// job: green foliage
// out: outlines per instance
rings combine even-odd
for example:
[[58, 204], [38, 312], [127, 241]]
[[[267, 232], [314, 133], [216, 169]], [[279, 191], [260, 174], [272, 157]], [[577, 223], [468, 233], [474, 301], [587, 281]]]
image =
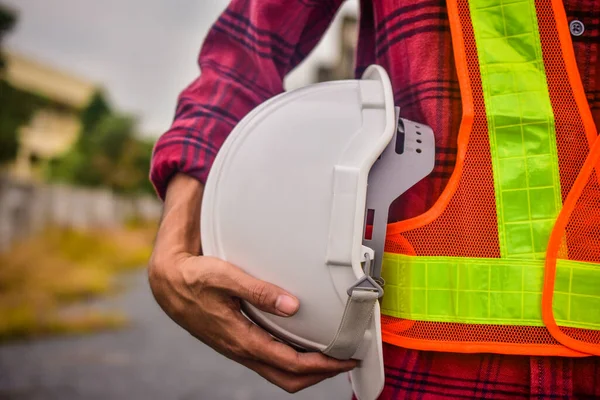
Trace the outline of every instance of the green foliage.
[[14, 160], [17, 154], [18, 146], [18, 129], [30, 121], [35, 111], [40, 108], [53, 106], [49, 100], [41, 96], [23, 91], [10, 85], [7, 81], [0, 80], [0, 163], [2, 163]]
[[[73, 184], [92, 187], [107, 186], [122, 194], [132, 194], [142, 192], [153, 193], [153, 189], [148, 179], [152, 146], [151, 142], [138, 139], [135, 135], [136, 125], [132, 118], [115, 113], [101, 91], [97, 91], [87, 106], [81, 112], [82, 131], [74, 148], [58, 160], [52, 160], [47, 168], [47, 177], [52, 181], [61, 181]], [[62, 105], [38, 95], [24, 91], [14, 87], [0, 77], [0, 164], [12, 161], [16, 158], [18, 151], [18, 130], [29, 123], [37, 110], [44, 108], [55, 108], [61, 109]], [[16, 14], [0, 4], [0, 73], [3, 67], [1, 48], [2, 40], [7, 32], [11, 30], [16, 21]]]
[[4, 37], [5, 33], [11, 31], [15, 24], [17, 19], [16, 13], [12, 10], [1, 4], [0, 5], [0, 41]]
[[[35, 109], [44, 100], [33, 96], [29, 95], [11, 86], [2, 79], [0, 81], [0, 164], [12, 160], [16, 157], [18, 148], [17, 128], [22, 125], [24, 121], [27, 122]], [[15, 12], [0, 3], [0, 79], [2, 76], [1, 72], [5, 69], [4, 57], [2, 52], [4, 39], [7, 33], [11, 31], [17, 20]]]
[[82, 112], [82, 116], [84, 128], [77, 143], [70, 152], [50, 166], [48, 175], [51, 180], [60, 181], [88, 187], [106, 186], [121, 194], [154, 193], [148, 178], [152, 147], [152, 143], [137, 138], [135, 134], [136, 127], [135, 120], [128, 116], [111, 113], [110, 108], [101, 95], [97, 94], [91, 101], [88, 107]]
[[7, 8], [4, 5], [0, 4], [0, 70], [4, 69], [4, 59], [1, 52], [1, 47], [3, 40], [7, 33], [11, 31], [15, 24], [17, 19], [15, 12]]
[[83, 133], [89, 132], [96, 128], [97, 124], [105, 117], [111, 114], [112, 112], [111, 108], [101, 91], [97, 91], [93, 96], [88, 106], [85, 108], [81, 114], [81, 120], [83, 128]]
[[134, 170], [141, 171], [139, 184], [137, 186], [140, 192], [152, 195], [155, 195], [155, 190], [149, 179], [150, 168], [153, 148], [154, 146], [154, 142], [149, 140], [137, 140], [136, 155], [133, 161]]

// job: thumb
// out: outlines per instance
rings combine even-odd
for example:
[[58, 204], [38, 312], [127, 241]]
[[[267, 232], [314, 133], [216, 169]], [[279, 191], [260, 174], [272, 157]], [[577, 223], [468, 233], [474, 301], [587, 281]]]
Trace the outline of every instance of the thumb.
[[297, 298], [276, 285], [258, 279], [253, 277], [234, 265], [229, 264], [229, 272], [228, 274], [231, 279], [231, 284], [227, 285], [230, 293], [246, 301], [261, 310], [273, 314], [285, 317], [293, 316], [299, 308], [299, 302]]

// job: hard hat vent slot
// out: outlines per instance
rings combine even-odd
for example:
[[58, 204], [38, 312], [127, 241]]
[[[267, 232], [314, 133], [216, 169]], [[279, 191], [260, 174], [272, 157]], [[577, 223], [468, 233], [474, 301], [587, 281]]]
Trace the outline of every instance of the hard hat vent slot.
[[398, 154], [402, 154], [404, 153], [405, 141], [405, 135], [404, 126], [401, 120], [399, 120], [397, 130], [395, 146], [395, 152]]
[[375, 211], [374, 209], [368, 209], [366, 215], [366, 219], [364, 237], [365, 240], [372, 240], [373, 234], [373, 225], [374, 221]]

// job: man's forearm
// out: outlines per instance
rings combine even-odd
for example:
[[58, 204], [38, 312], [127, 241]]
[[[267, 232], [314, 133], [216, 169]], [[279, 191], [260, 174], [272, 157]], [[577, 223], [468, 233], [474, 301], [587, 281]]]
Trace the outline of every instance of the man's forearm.
[[183, 253], [193, 255], [199, 255], [201, 252], [200, 229], [200, 218], [201, 204], [203, 192], [203, 185], [196, 179], [183, 174], [178, 174], [171, 179], [168, 187], [163, 212], [156, 242], [157, 246], [161, 246], [168, 253], [173, 254]]

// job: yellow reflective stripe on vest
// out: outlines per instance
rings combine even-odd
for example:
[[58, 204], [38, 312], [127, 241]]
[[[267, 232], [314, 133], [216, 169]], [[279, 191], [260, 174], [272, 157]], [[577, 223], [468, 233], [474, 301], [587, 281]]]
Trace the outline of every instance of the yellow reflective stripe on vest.
[[511, 1], [499, 0], [470, 0], [470, 7], [473, 29], [479, 57], [482, 85], [486, 109], [496, 198], [500, 249], [502, 257], [540, 259], [545, 258], [547, 243], [553, 226], [561, 206], [561, 194], [553, 112], [547, 86], [534, 0]]
[[[510, 325], [543, 326], [541, 315], [541, 302], [544, 268], [544, 261], [478, 258], [440, 257], [419, 257], [385, 253], [382, 273], [386, 283], [382, 306], [382, 313], [393, 317], [423, 321]], [[600, 270], [597, 265], [566, 260], [558, 260], [554, 306], [556, 320], [562, 326], [589, 329], [600, 329], [600, 296], [596, 285], [600, 280]]]

